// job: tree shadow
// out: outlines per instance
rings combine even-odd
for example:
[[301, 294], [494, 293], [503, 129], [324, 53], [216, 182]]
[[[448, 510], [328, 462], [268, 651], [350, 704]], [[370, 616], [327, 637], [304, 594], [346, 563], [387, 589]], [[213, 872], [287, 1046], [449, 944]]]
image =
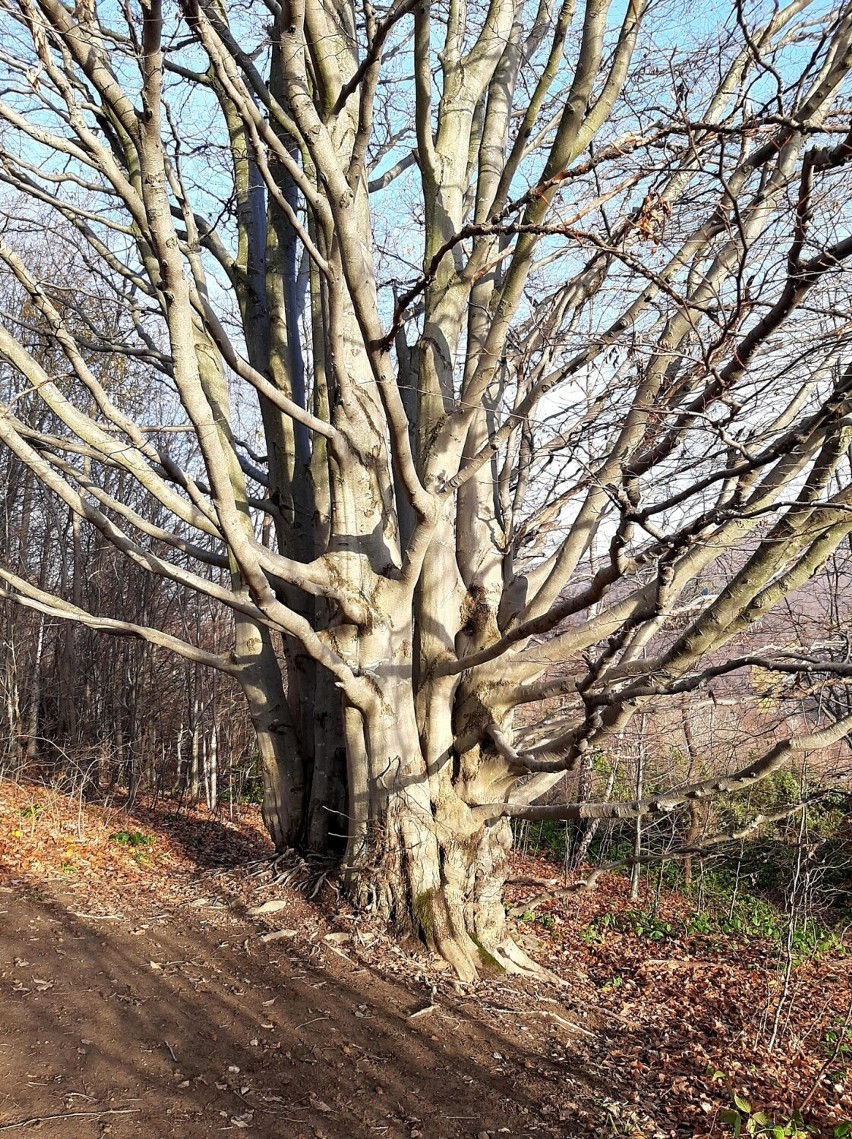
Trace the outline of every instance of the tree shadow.
[[122, 807], [122, 813], [138, 822], [142, 828], [147, 827], [164, 833], [202, 870], [234, 868], [252, 861], [271, 857], [275, 851], [267, 835], [248, 822], [225, 819], [222, 814], [210, 813], [206, 815], [196, 809], [182, 806], [176, 801], [162, 799], [151, 805], [140, 800]]
[[[571, 1134], [570, 1124], [552, 1122], [555, 1102], [588, 1101], [593, 1084], [567, 1062], [550, 1059], [547, 1039], [526, 1030], [519, 1021], [510, 1032], [485, 1021], [479, 1011], [442, 995], [434, 1004], [422, 983], [368, 967], [304, 938], [262, 943], [242, 917], [227, 909], [207, 916], [185, 910], [166, 919], [94, 921], [32, 879], [22, 879], [0, 894], [0, 1015], [5, 1031], [0, 1056], [0, 1123], [83, 1110], [94, 1114], [60, 1120], [54, 1133], [68, 1139], [109, 1133], [115, 1139], [145, 1136], [203, 1139], [228, 1130], [271, 1139], [335, 1139], [383, 1136], [405, 1139], [459, 1139], [487, 1132], [521, 1136]], [[131, 1114], [97, 1115], [107, 1109]]]

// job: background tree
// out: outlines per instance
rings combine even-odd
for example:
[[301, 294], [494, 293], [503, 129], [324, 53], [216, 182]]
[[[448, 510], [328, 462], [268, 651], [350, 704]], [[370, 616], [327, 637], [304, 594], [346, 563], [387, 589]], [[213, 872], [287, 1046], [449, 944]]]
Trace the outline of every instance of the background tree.
[[[398, 0], [383, 8], [311, 0], [64, 5], [60, 0], [3, 0], [2, 169], [9, 213], [0, 249], [9, 291], [20, 299], [1, 318], [0, 353], [7, 364], [0, 441], [67, 513], [141, 572], [232, 612], [233, 642], [206, 648], [192, 622], [156, 624], [145, 607], [108, 616], [73, 593], [74, 581], [6, 564], [3, 595], [42, 615], [134, 637], [234, 679], [253, 721], [265, 782], [264, 817], [277, 846], [340, 851], [351, 895], [424, 938], [466, 978], [487, 963], [528, 964], [506, 933], [501, 893], [513, 817], [583, 819], [653, 817], [763, 779], [797, 751], [830, 747], [849, 731], [848, 717], [785, 737], [725, 772], [688, 784], [674, 764], [669, 787], [623, 801], [541, 801], [621, 735], [635, 715], [750, 666], [788, 673], [849, 672], [822, 644], [754, 647], [753, 624], [817, 572], [852, 529], [846, 464], [850, 406], [848, 172], [852, 7], [795, 0], [779, 9], [736, 5], [709, 31], [668, 0], [456, 3]], [[30, 231], [49, 217], [50, 232], [74, 231], [63, 261], [39, 265]]]
[[[0, 774], [38, 774], [89, 794], [121, 784], [133, 797], [142, 784], [152, 792], [175, 791], [182, 799], [215, 801], [216, 770], [212, 761], [221, 741], [227, 758], [220, 772], [224, 792], [241, 794], [251, 773], [251, 730], [231, 682], [196, 664], [159, 653], [142, 639], [99, 637], [96, 631], [3, 603], [4, 634], [0, 648], [4, 714], [0, 717]], [[195, 642], [208, 649], [227, 646], [232, 630], [228, 612], [202, 594], [192, 593], [131, 563], [96, 529], [82, 525], [80, 517], [57, 501], [26, 465], [5, 448], [0, 454], [0, 481], [5, 488], [0, 545], [6, 567], [96, 613], [160, 626], [176, 633], [190, 632]], [[153, 402], [142, 373], [121, 356], [99, 362], [126, 406], [140, 413]], [[73, 228], [53, 231], [49, 245], [38, 235], [29, 251], [41, 273], [57, 281], [58, 265], [76, 265]], [[32, 432], [57, 430], [60, 424], [39, 400], [19, 399], [18, 412]], [[145, 508], [139, 486], [114, 469], [104, 475], [103, 487], [129, 504]], [[28, 321], [27, 301], [13, 290], [4, 298], [6, 311]], [[61, 368], [55, 357], [49, 362], [45, 344], [39, 344], [41, 366]], [[1, 392], [4, 400], [15, 395], [11, 386]], [[83, 291], [89, 282], [77, 280]]]

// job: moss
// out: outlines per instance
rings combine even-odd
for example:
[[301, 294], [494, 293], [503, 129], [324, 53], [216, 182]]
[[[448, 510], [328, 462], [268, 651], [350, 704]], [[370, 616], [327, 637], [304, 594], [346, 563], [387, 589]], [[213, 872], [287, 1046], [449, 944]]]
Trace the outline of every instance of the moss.
[[430, 889], [421, 893], [414, 898], [413, 909], [415, 918], [426, 936], [430, 935], [434, 926], [434, 902], [436, 893], [436, 889]]
[[468, 935], [476, 947], [482, 967], [482, 972], [486, 975], [497, 975], [504, 974], [506, 970], [499, 960], [485, 948], [477, 937], [473, 934]]

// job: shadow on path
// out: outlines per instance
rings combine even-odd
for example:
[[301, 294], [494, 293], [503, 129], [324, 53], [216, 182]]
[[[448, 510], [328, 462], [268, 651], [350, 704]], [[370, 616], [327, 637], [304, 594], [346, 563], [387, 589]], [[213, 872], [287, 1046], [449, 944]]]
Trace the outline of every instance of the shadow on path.
[[[67, 1118], [43, 1124], [45, 1134], [70, 1139], [109, 1135], [117, 1139], [203, 1139], [227, 1131], [272, 1139], [336, 1139], [383, 1136], [393, 1139], [458, 1139], [482, 1135], [570, 1135], [571, 1127], [541, 1116], [540, 1105], [557, 1089], [565, 1102], [588, 1093], [577, 1073], [541, 1054], [543, 1040], [501, 1034], [462, 1006], [443, 1002], [428, 1015], [411, 1020], [411, 1014], [429, 1004], [428, 993], [294, 938], [261, 944], [255, 927], [233, 910], [183, 909], [162, 919], [95, 921], [74, 910], [82, 903], [47, 895], [42, 885], [33, 881], [0, 891], [0, 1124], [65, 1113]], [[131, 1114], [94, 1114], [127, 1109]]]

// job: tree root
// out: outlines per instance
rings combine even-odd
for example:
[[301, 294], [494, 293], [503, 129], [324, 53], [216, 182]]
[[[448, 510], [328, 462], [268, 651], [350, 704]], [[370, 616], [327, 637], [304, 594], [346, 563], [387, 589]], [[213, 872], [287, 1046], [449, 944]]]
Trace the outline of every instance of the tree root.
[[298, 890], [311, 900], [327, 887], [339, 894], [339, 885], [337, 881], [338, 861], [330, 857], [312, 853], [303, 855], [294, 850], [290, 849], [275, 854], [271, 857], [250, 862], [246, 865], [252, 877], [263, 881], [270, 885]]
[[501, 943], [495, 946], [491, 952], [503, 966], [507, 974], [526, 976], [560, 985], [565, 983], [551, 971], [538, 963], [532, 958], [510, 937], [506, 937]]

